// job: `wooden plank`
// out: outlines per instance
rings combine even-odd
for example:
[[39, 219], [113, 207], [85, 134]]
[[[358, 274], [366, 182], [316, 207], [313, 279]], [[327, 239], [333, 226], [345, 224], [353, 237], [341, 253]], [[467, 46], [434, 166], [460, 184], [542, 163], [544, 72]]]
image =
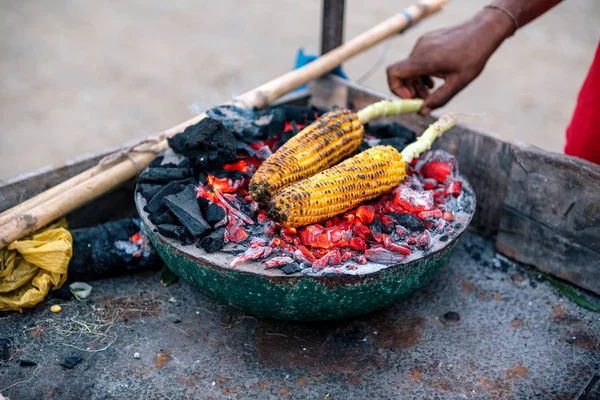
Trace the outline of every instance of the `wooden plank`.
[[600, 295], [600, 252], [584, 244], [579, 243], [568, 238], [563, 234], [516, 210], [508, 205], [505, 209], [496, 244], [496, 249], [503, 254], [522, 263], [532, 265], [543, 271], [559, 277], [576, 285], [596, 293]]
[[551, 153], [527, 145], [513, 146], [511, 153], [511, 177], [505, 200], [505, 211], [501, 222], [496, 244], [499, 251], [506, 254], [519, 261], [536, 265], [539, 269], [553, 274], [585, 288], [600, 294], [600, 167], [596, 165], [574, 157]]

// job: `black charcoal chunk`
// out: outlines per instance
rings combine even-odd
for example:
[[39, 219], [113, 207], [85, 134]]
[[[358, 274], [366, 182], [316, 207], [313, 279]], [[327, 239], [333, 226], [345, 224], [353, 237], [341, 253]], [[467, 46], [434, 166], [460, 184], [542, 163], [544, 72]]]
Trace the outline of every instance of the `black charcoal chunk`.
[[290, 123], [291, 129], [294, 135], [299, 133], [300, 131], [300, 129], [295, 121], [291, 121]]
[[381, 220], [378, 216], [375, 216], [372, 222], [369, 226], [370, 229], [374, 237], [376, 237], [380, 236], [383, 232], [383, 224]]
[[219, 179], [228, 178], [235, 182], [236, 180], [240, 180], [244, 178], [251, 178], [253, 174], [249, 173], [235, 170], [230, 170], [218, 169], [216, 170], [208, 170], [200, 173], [199, 176], [202, 177], [206, 176], [209, 174], [214, 176]]
[[425, 226], [421, 220], [415, 216], [411, 214], [407, 213], [390, 213], [389, 216], [397, 223], [401, 225], [411, 231], [419, 232], [424, 230]]
[[296, 273], [302, 271], [303, 268], [297, 263], [295, 262], [293, 262], [282, 267], [281, 269], [284, 273], [289, 275], [290, 274]]
[[360, 144], [356, 151], [358, 153], [362, 152], [370, 148], [371, 147], [368, 142], [363, 140]]
[[139, 184], [138, 187], [138, 191], [146, 201], [150, 201], [163, 186], [164, 185], [156, 184]]
[[182, 180], [191, 177], [193, 174], [193, 170], [190, 168], [166, 167], [161, 167], [157, 168], [151, 168], [145, 171], [140, 176], [139, 183], [156, 183], [165, 184], [172, 181], [178, 180]]
[[193, 166], [189, 159], [185, 157], [183, 157], [183, 158], [177, 165], [178, 168], [193, 168]]
[[224, 219], [226, 215], [225, 209], [221, 206], [213, 202], [210, 202], [205, 211], [204, 216], [207, 223], [212, 227]]
[[395, 137], [393, 138], [381, 139], [379, 145], [385, 146], [383, 145], [385, 145], [393, 147], [399, 151], [401, 152], [407, 145], [413, 142], [399, 137]]
[[[137, 218], [130, 218], [113, 221], [102, 224], [86, 228], [74, 229], [70, 230], [73, 240], [73, 255], [69, 263], [69, 280], [77, 282], [89, 282], [90, 280], [105, 279], [109, 277], [135, 272], [145, 271], [160, 267], [161, 263], [160, 257], [147, 240], [144, 227], [141, 220]], [[65, 285], [65, 297], [69, 291], [69, 285]], [[54, 295], [63, 289], [51, 292]]]
[[181, 240], [186, 234], [186, 229], [182, 226], [178, 226], [171, 224], [163, 224], [157, 226], [158, 233], [162, 235], [169, 238]]
[[249, 156], [254, 156], [256, 155], [256, 151], [245, 142], [243, 140], [239, 139], [237, 140], [236, 141], [236, 147], [238, 151], [242, 151], [246, 152]]
[[450, 324], [455, 324], [459, 322], [460, 322], [460, 316], [457, 312], [451, 311], [450, 311], [446, 313], [440, 318], [441, 322], [447, 325]]
[[[65, 285], [60, 288], [61, 289], [52, 290], [49, 294], [54, 298], [55, 298], [66, 301], [73, 300], [74, 296], [69, 287]], [[71, 277], [71, 274], [73, 262], [69, 262], [69, 277]]]
[[170, 195], [175, 194], [182, 191], [186, 186], [186, 185], [179, 182], [171, 182], [160, 189], [145, 206], [144, 210], [150, 214], [160, 213], [166, 210], [163, 201], [164, 197]]
[[151, 161], [149, 165], [148, 166], [149, 168], [160, 167], [164, 159], [164, 155], [160, 154], [162, 155], [159, 155]]
[[172, 224], [176, 225], [179, 224], [178, 221], [172, 213], [168, 210], [167, 210], [162, 213], [152, 214], [150, 214], [148, 218], [152, 223], [156, 225], [167, 224]]
[[194, 238], [202, 237], [209, 233], [211, 228], [209, 224], [204, 219], [201, 213], [196, 197], [196, 193], [192, 185], [190, 185], [180, 192], [176, 194], [169, 195], [164, 198], [164, 202], [167, 207]]
[[188, 158], [197, 172], [208, 167], [213, 168], [220, 168], [225, 164], [230, 162], [236, 158], [236, 140], [232, 133], [224, 126], [222, 122], [212, 118], [206, 118], [196, 124], [188, 127], [183, 132], [168, 139], [169, 146], [176, 152]]
[[403, 126], [396, 122], [393, 122], [389, 124], [367, 124], [365, 131], [365, 135], [370, 135], [380, 139], [391, 138], [401, 138], [409, 143], [416, 140], [416, 136], [415, 132]]
[[29, 360], [25, 360], [21, 359], [20, 361], [19, 359], [19, 366], [22, 367], [32, 367], [37, 366], [37, 363], [33, 361]]
[[319, 117], [323, 115], [327, 111], [315, 107], [311, 107], [292, 105], [282, 105], [277, 108], [281, 109], [285, 112], [286, 120], [289, 121], [293, 121], [300, 124], [306, 124], [315, 121]]
[[273, 135], [277, 135], [283, 131], [286, 120], [286, 116], [285, 111], [278, 107], [261, 110], [250, 110], [228, 105], [215, 107], [207, 111], [208, 116], [220, 121], [234, 134], [236, 138], [249, 143], [267, 139]]
[[71, 357], [67, 357], [60, 365], [66, 368], [71, 369], [72, 369], [79, 363], [83, 360], [81, 357], [73, 356]]
[[288, 131], [284, 131], [278, 142], [278, 148], [282, 146], [294, 136], [298, 133], [293, 130], [286, 130]]
[[0, 338], [0, 360], [7, 361], [10, 359], [11, 355], [10, 349], [12, 346], [12, 340], [11, 340], [7, 338]]
[[203, 197], [197, 197], [197, 202], [201, 210], [203, 210], [207, 208], [211, 201]]
[[200, 241], [199, 246], [203, 249], [208, 253], [213, 253], [222, 249], [225, 244], [224, 237], [226, 229], [224, 228], [220, 228], [214, 231], [209, 235]]

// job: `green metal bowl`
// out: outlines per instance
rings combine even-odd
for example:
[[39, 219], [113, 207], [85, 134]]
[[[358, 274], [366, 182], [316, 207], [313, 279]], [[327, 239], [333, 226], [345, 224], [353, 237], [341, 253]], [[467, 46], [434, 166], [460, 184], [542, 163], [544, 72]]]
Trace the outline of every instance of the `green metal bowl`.
[[223, 252], [209, 254], [194, 245], [186, 245], [157, 233], [144, 208], [146, 201], [136, 190], [136, 205], [141, 218], [148, 229], [148, 235], [156, 250], [170, 269], [186, 282], [217, 301], [240, 309], [251, 315], [286, 320], [327, 320], [345, 318], [367, 313], [387, 306], [409, 295], [430, 281], [448, 260], [459, 238], [471, 221], [475, 207], [475, 196], [471, 187], [462, 177], [463, 195], [470, 196], [472, 204], [467, 211], [455, 214], [456, 222], [462, 224], [461, 228], [449, 232], [446, 242], [435, 241], [430, 253], [424, 257], [410, 256], [397, 265], [369, 264], [368, 273], [353, 274], [351, 270], [338, 275], [312, 276], [299, 273], [288, 275], [277, 269], [265, 269], [261, 263], [245, 263], [234, 268], [229, 266], [235, 255]]

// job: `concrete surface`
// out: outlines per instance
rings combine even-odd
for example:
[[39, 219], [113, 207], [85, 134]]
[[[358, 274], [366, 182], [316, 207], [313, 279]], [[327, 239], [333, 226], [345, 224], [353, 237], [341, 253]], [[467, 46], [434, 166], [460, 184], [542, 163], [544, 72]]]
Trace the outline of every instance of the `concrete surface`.
[[[88, 152], [92, 152], [173, 126], [200, 111], [286, 72], [293, 67], [297, 49], [303, 47], [310, 52], [317, 52], [319, 44], [321, 2], [316, 0], [298, 1], [291, 0], [242, 2], [223, 0], [217, 2], [184, 0], [168, 2], [154, 0], [106, 1], [59, 1], [22, 0], [0, 2], [0, 180]], [[600, 35], [600, 3], [596, 0], [578, 0], [561, 4], [506, 43], [492, 59], [483, 75], [445, 109], [486, 115], [468, 121], [505, 137], [516, 138], [555, 151], [562, 151], [565, 127], [570, 118], [577, 93], [587, 71]], [[488, 1], [452, 0], [446, 10], [399, 37], [395, 38], [380, 69], [364, 84], [388, 94], [384, 67], [407, 54], [420, 35], [432, 29], [460, 23]], [[370, 2], [348, 1], [345, 38], [351, 38], [414, 2], [410, 0], [379, 0]], [[381, 52], [381, 46], [348, 62], [344, 67], [354, 81], [361, 77], [376, 61]]]
[[[600, 366], [599, 317], [563, 298], [555, 288], [536, 279], [536, 273], [495, 256], [493, 244], [468, 232], [444, 268], [432, 282], [407, 300], [386, 309], [352, 319], [313, 324], [285, 322], [256, 318], [217, 303], [181, 282], [163, 288], [156, 272], [90, 282], [94, 291], [85, 302], [48, 299], [44, 304], [23, 313], [0, 314], [0, 338], [12, 338], [11, 359], [0, 363], [0, 393], [12, 400], [47, 399], [73, 400], [84, 399], [172, 399], [346, 399], [534, 399], [572, 400]], [[84, 358], [72, 371], [58, 365], [71, 356]], [[35, 361], [36, 367], [19, 367], [18, 359]], [[49, 312], [51, 304], [63, 305], [59, 315]]]

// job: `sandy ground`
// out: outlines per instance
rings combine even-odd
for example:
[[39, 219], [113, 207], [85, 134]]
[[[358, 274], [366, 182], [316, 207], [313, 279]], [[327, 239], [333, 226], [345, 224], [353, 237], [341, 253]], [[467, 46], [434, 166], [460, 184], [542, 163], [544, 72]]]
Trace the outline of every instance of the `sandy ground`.
[[[166, 2], [154, 0], [104, 1], [70, 1], [14, 0], [0, 2], [0, 180], [88, 152], [92, 152], [173, 126], [196, 113], [292, 69], [298, 47], [315, 53], [319, 48], [321, 2], [281, 0], [246, 2], [223, 0], [216, 2], [189, 0]], [[509, 40], [490, 61], [483, 75], [444, 109], [485, 115], [471, 122], [504, 137], [518, 139], [555, 151], [562, 151], [565, 126], [569, 121], [578, 91], [588, 69], [600, 34], [600, 3], [596, 0], [566, 1]], [[382, 67], [364, 84], [388, 94], [384, 67], [407, 54], [419, 36], [429, 30], [458, 23], [483, 6], [487, 1], [452, 0], [446, 10], [393, 40]], [[348, 1], [345, 38], [353, 37], [410, 4], [411, 0], [379, 0], [370, 2]], [[348, 62], [344, 68], [353, 80], [358, 79], [374, 64], [381, 53], [381, 46]]]

